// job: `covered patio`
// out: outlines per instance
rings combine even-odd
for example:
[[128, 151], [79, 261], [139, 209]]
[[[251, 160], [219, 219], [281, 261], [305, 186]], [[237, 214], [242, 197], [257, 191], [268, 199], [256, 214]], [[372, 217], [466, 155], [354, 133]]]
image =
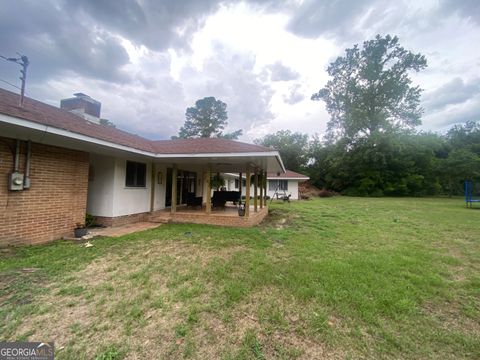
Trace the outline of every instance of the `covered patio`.
[[[152, 203], [149, 220], [156, 222], [182, 222], [244, 227], [256, 225], [262, 221], [268, 213], [266, 197], [267, 193], [266, 183], [267, 172], [284, 172], [284, 168], [280, 157], [277, 151], [270, 151], [266, 148], [248, 144], [248, 149], [244, 148], [247, 144], [228, 142], [229, 147], [215, 148], [209, 147], [208, 152], [198, 152], [199, 138], [194, 142], [186, 140], [183, 147], [171, 155], [165, 154], [166, 159], [157, 159], [153, 167], [152, 176], [153, 182], [158, 176], [155, 169], [164, 169], [166, 174], [165, 181], [165, 205], [163, 209], [155, 209], [154, 203], [159, 194], [152, 193]], [[215, 189], [211, 180], [226, 173], [234, 173], [239, 174], [239, 179], [245, 178], [245, 188], [243, 194], [241, 185], [238, 191], [228, 191], [217, 184]], [[195, 143], [196, 148], [188, 151], [189, 143]], [[221, 145], [228, 144], [217, 142]]]
[[209, 214], [204, 210], [188, 208], [189, 207], [183, 205], [177, 207], [177, 211], [173, 213], [169, 209], [159, 210], [152, 213], [149, 219], [150, 222], [159, 223], [185, 223], [206, 224], [223, 226], [242, 227], [249, 227], [259, 224], [268, 214], [268, 209], [266, 206], [260, 207], [255, 212], [254, 206], [250, 206], [249, 216], [239, 216], [238, 211], [238, 207], [233, 205], [228, 205], [223, 209], [213, 209]]

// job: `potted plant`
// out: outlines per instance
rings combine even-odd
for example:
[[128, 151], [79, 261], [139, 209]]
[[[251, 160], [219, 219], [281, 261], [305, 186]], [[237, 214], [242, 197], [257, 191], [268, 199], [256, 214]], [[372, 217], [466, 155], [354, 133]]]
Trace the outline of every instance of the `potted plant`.
[[223, 187], [225, 186], [225, 179], [218, 173], [212, 177], [211, 180], [211, 187], [216, 190], [218, 191]]
[[78, 223], [77, 223], [75, 228], [74, 231], [75, 238], [80, 238], [86, 235], [87, 233], [87, 228], [84, 224]]

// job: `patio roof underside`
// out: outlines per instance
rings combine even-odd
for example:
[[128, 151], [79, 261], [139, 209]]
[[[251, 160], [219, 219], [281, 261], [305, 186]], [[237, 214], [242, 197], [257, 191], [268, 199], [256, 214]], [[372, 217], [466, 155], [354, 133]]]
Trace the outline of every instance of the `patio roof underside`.
[[207, 171], [209, 168], [214, 173], [218, 172], [223, 173], [245, 173], [249, 166], [249, 170], [253, 172], [254, 169], [271, 172], [283, 172], [281, 164], [278, 158], [272, 155], [263, 155], [259, 154], [246, 156], [240, 154], [236, 154], [232, 156], [227, 155], [219, 157], [212, 154], [212, 156], [196, 157], [183, 157], [164, 159], [157, 159], [155, 163], [171, 165], [174, 164], [180, 169], [189, 170], [189, 169]]

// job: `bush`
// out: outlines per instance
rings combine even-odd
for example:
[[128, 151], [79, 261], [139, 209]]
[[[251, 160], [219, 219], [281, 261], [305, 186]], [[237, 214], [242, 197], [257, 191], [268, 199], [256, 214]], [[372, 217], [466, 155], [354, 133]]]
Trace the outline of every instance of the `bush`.
[[85, 226], [88, 227], [93, 226], [95, 223], [95, 219], [93, 215], [87, 213], [85, 216]]
[[338, 194], [333, 191], [325, 189], [322, 189], [318, 192], [318, 196], [322, 198], [332, 197]]

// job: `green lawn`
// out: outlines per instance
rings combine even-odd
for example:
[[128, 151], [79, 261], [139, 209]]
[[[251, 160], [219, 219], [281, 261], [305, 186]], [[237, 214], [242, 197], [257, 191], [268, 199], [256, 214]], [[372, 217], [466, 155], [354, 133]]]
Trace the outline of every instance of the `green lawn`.
[[272, 204], [267, 222], [253, 229], [238, 229], [196, 225], [163, 225], [156, 229], [116, 238], [94, 239], [90, 248], [67, 242], [12, 250], [1, 254], [0, 275], [0, 339], [26, 339], [38, 341], [55, 341], [57, 359], [186, 358], [256, 359], [381, 358], [480, 358], [480, 210], [466, 210], [461, 199], [383, 199], [337, 197], [287, 204]]

